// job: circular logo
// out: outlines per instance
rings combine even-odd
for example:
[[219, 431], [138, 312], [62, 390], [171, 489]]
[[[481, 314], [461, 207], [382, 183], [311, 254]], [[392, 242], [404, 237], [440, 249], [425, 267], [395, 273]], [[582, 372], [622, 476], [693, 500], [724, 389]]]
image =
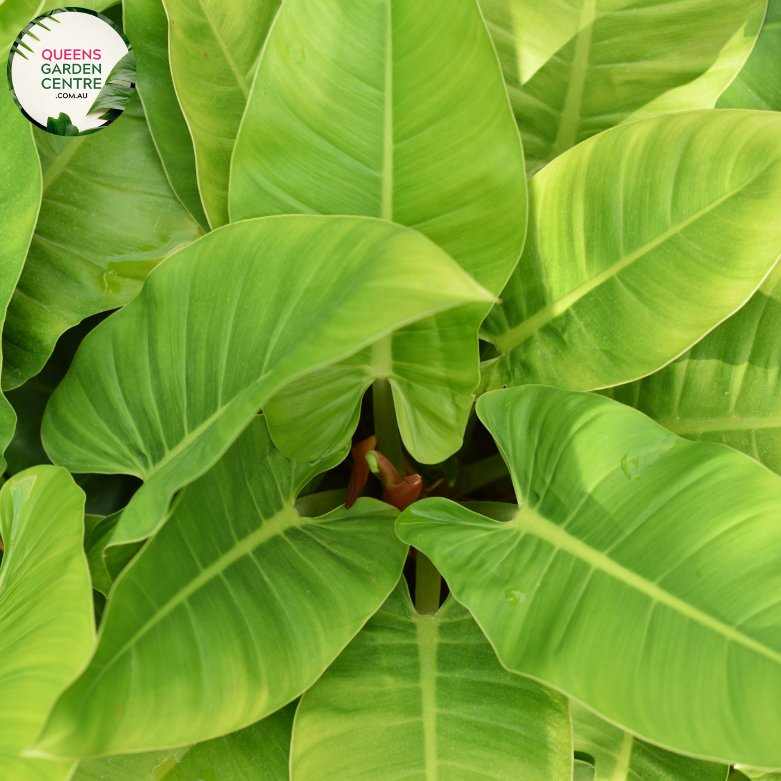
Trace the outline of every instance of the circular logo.
[[56, 9], [36, 18], [21, 31], [13, 43], [8, 60], [7, 71], [11, 94], [23, 114], [35, 125], [51, 133], [70, 136], [95, 132], [108, 125], [121, 114], [132, 96], [135, 85], [135, 57], [129, 42], [113, 22], [104, 16], [89, 9], [69, 7]]

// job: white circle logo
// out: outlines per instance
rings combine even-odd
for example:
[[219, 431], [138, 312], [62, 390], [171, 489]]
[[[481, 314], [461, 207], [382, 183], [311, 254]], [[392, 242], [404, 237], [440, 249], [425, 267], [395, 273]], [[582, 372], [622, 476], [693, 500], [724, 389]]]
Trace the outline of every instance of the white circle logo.
[[40, 128], [59, 135], [81, 135], [94, 132], [108, 125], [121, 114], [131, 97], [135, 86], [135, 57], [125, 36], [108, 18], [89, 9], [68, 7], [54, 10], [36, 18], [19, 33], [11, 49], [7, 67], [9, 86], [17, 106], [28, 119]]

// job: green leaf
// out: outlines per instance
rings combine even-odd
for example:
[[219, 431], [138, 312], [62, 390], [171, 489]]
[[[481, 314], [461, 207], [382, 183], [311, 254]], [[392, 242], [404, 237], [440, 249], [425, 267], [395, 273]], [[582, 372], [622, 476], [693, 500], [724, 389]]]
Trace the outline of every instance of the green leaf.
[[765, 20], [753, 50], [744, 66], [717, 102], [716, 108], [742, 108], [781, 111], [781, 0], [769, 0]]
[[125, 26], [129, 38], [133, 40], [137, 61], [137, 89], [144, 107], [150, 130], [173, 191], [204, 232], [208, 232], [209, 226], [199, 195], [192, 138], [177, 98], [172, 79], [168, 56], [168, 22], [162, 0], [125, 0], [123, 5]]
[[[58, 8], [63, 7], [62, 0], [5, 0], [0, 6], [0, 63], [4, 66], [11, 48], [17, 35], [28, 23], [38, 16], [48, 11]], [[85, 8], [100, 12], [115, 4], [115, 0], [79, 0], [79, 8]]]
[[669, 752], [640, 740], [610, 724], [576, 703], [572, 703], [572, 714], [575, 751], [591, 755], [595, 760], [596, 773], [593, 777], [595, 781], [726, 781], [730, 766], [704, 762]]
[[84, 495], [64, 469], [40, 465], [13, 477], [0, 490], [0, 532], [5, 548], [0, 575], [0, 644], [3, 662], [0, 670], [0, 763], [4, 781], [66, 781], [72, 769], [72, 762], [57, 762], [21, 757], [20, 753], [36, 738], [56, 697], [86, 660], [94, 639], [93, 610], [89, 575], [82, 547]]
[[121, 515], [121, 511], [108, 516], [86, 515], [85, 520], [86, 528], [84, 546], [90, 571], [93, 589], [97, 590], [105, 596], [108, 596], [113, 580], [112, 574], [107, 567], [104, 557], [104, 553], [110, 541], [112, 535]]
[[495, 343], [501, 355], [486, 367], [487, 388], [533, 383], [548, 384], [575, 390], [595, 389], [633, 380], [658, 369], [685, 351], [743, 304], [759, 286], [781, 255], [781, 229], [775, 217], [781, 206], [781, 115], [744, 111], [700, 111], [656, 117], [615, 128], [585, 142], [550, 164], [530, 181], [530, 234], [520, 263], [484, 325], [484, 337]]
[[41, 370], [61, 333], [91, 314], [122, 306], [137, 295], [147, 274], [166, 254], [202, 234], [171, 191], [150, 136], [140, 103], [134, 98], [120, 120], [97, 133], [72, 139], [63, 138], [38, 130], [34, 133], [43, 168], [43, 201], [25, 266], [9, 306], [3, 333], [3, 389], [16, 387]]
[[189, 487], [171, 518], [116, 583], [103, 619], [96, 653], [83, 674], [60, 698], [36, 747], [37, 753], [61, 757], [86, 757], [163, 748], [213, 738], [243, 727], [277, 710], [311, 686], [391, 592], [401, 573], [407, 549], [396, 537], [393, 524], [397, 511], [374, 499], [360, 498], [349, 511], [341, 507], [319, 518], [302, 518], [294, 509], [295, 496], [312, 477], [343, 460], [345, 452], [313, 465], [288, 460], [272, 445], [263, 417], [257, 418], [213, 469]]
[[298, 376], [348, 355], [404, 324], [437, 311], [491, 298], [446, 254], [418, 232], [379, 220], [351, 217], [285, 216], [240, 222], [207, 235], [171, 256], [148, 278], [141, 295], [86, 336], [65, 379], [52, 396], [43, 421], [43, 442], [52, 459], [74, 471], [134, 474], [145, 481], [124, 512], [113, 539], [116, 544], [144, 539], [162, 523], [174, 493], [210, 468], [279, 388]]
[[[51, 463], [41, 441], [41, 426], [45, 407], [52, 393], [64, 376], [83, 337], [95, 324], [99, 315], [88, 319], [63, 334], [46, 364], [39, 374], [29, 380], [20, 387], [8, 392], [6, 396], [16, 414], [17, 422], [13, 437], [6, 450], [7, 474], [12, 475], [35, 465]], [[127, 504], [138, 483], [136, 478], [120, 475], [80, 474], [74, 476], [75, 481], [87, 495], [85, 509], [87, 513], [105, 515], [115, 512]]]
[[[498, 295], [517, 261], [524, 241], [526, 198], [522, 150], [493, 48], [475, 0], [431, 0], [423, 4], [409, 0], [285, 0], [265, 47], [237, 141], [232, 163], [230, 202], [231, 220], [281, 213], [356, 214], [379, 217], [418, 229], [453, 256], [481, 285]], [[440, 462], [459, 448], [479, 377], [477, 330], [489, 307], [481, 305], [430, 318], [397, 333], [344, 363], [284, 390], [266, 409], [276, 445], [293, 458], [311, 459], [340, 448], [354, 432], [362, 395], [375, 379], [390, 379], [402, 437], [411, 454], [421, 462]]]
[[187, 747], [134, 755], [123, 755], [81, 762], [72, 781], [221, 781], [289, 781], [288, 762], [292, 727], [297, 705], [296, 701], [258, 722], [240, 731], [213, 740]]
[[776, 695], [781, 683], [781, 523], [781, 480], [758, 463], [724, 446], [681, 440], [640, 413], [601, 396], [530, 385], [484, 395], [477, 404], [478, 414], [496, 439], [512, 474], [519, 507], [513, 521], [494, 521], [440, 498], [417, 502], [398, 519], [399, 536], [428, 555], [446, 578], [454, 596], [471, 611], [507, 668], [552, 684], [622, 728], [658, 745], [700, 757], [772, 767], [781, 764], [781, 703]]
[[673, 432], [689, 439], [724, 443], [749, 455], [781, 475], [781, 388], [778, 381], [778, 369], [781, 353], [778, 336], [781, 331], [781, 265], [778, 265], [746, 305], [673, 363], [640, 381], [610, 390], [609, 395], [621, 402], [637, 408]]
[[79, 128], [73, 125], [69, 115], [61, 112], [57, 118], [48, 117], [47, 122], [47, 132], [53, 134], [60, 136], [80, 136]]
[[228, 223], [228, 197], [229, 169], [233, 148], [261, 51], [281, 0], [232, 0], [228, 3], [211, 0], [195, 3], [185, 0], [163, 0], [169, 21], [169, 51], [171, 72], [178, 99], [190, 130], [194, 147], [199, 190], [204, 209], [212, 229]]
[[596, 777], [595, 767], [587, 762], [578, 760], [576, 759], [573, 764], [573, 781], [595, 781]]
[[[14, 104], [9, 92], [0, 87], [0, 237], [0, 325], [5, 318], [7, 306], [21, 273], [34, 229], [41, 200], [41, 171], [32, 135], [32, 127]], [[13, 408], [0, 392], [0, 472], [4, 472], [6, 463], [3, 454], [13, 436], [16, 419]], [[3, 356], [0, 352], [0, 366]]]
[[434, 616], [420, 616], [411, 603], [404, 577], [384, 605], [303, 698], [296, 717], [291, 753], [291, 781], [387, 781], [403, 778], [473, 781], [504, 778], [531, 781], [570, 781], [572, 769], [569, 704], [564, 697], [535, 682], [506, 672], [468, 612], [450, 597]]
[[91, 111], [102, 111], [105, 113], [99, 118], [115, 120], [124, 111], [134, 92], [134, 87], [110, 82], [106, 82], [101, 90], [91, 108]]
[[[114, 113], [124, 111], [133, 95], [136, 81], [136, 58], [134, 50], [130, 50], [115, 65], [111, 71], [88, 113], [100, 110], [104, 111], [113, 110], [111, 119], [115, 119]], [[109, 118], [105, 116], [101, 118]]]
[[522, 136], [530, 172], [536, 170], [584, 139], [626, 121], [670, 112], [711, 108], [741, 68], [751, 52], [764, 17], [767, 0], [611, 0], [571, 0], [565, 3], [540, 3], [536, 0], [479, 0], [498, 51], [513, 108]]

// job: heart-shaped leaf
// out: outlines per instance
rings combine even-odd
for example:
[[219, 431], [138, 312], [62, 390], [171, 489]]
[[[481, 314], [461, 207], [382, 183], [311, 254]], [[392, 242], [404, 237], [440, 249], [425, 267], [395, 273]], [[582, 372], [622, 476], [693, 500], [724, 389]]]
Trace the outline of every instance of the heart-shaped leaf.
[[115, 584], [101, 625], [98, 646], [88, 668], [58, 701], [36, 749], [40, 754], [73, 758], [165, 748], [213, 738], [241, 728], [279, 709], [310, 686], [382, 603], [399, 579], [407, 549], [396, 537], [393, 524], [398, 512], [378, 500], [360, 498], [349, 511], [342, 507], [317, 518], [300, 517], [294, 508], [295, 496], [314, 475], [335, 466], [346, 453], [313, 465], [288, 460], [272, 445], [263, 417], [258, 417], [213, 469], [188, 488], [170, 519]]
[[202, 234], [171, 191], [147, 127], [138, 97], [133, 99], [120, 120], [96, 133], [74, 138], [59, 137], [37, 129], [34, 133], [43, 170], [43, 202], [21, 278], [9, 305], [3, 333], [3, 388], [16, 387], [41, 370], [61, 333], [91, 314], [122, 306], [137, 295], [147, 274], [165, 255]]
[[351, 217], [285, 216], [239, 222], [208, 234], [168, 258], [147, 280], [138, 298], [102, 323], [85, 338], [66, 377], [51, 398], [43, 422], [43, 442], [52, 459], [74, 471], [134, 474], [146, 481], [126, 508], [112, 538], [115, 544], [140, 540], [154, 532], [163, 520], [175, 492], [209, 469], [278, 389], [296, 377], [352, 353], [403, 324], [444, 309], [491, 298], [448, 255], [419, 233], [381, 220]]
[[[96, 325], [96, 318], [90, 318], [63, 334], [42, 371], [15, 390], [6, 392], [6, 397], [11, 404], [17, 417], [17, 422], [13, 437], [5, 452], [7, 463], [7, 474], [12, 475], [36, 465], [51, 463], [41, 441], [41, 426], [45, 408], [54, 390], [63, 378], [82, 339]], [[124, 475], [79, 474], [74, 476], [75, 483], [86, 493], [85, 512], [96, 515], [104, 516], [115, 512], [126, 505], [138, 485], [137, 478]]]
[[220, 738], [186, 747], [133, 755], [123, 755], [80, 762], [72, 781], [216, 781], [289, 781], [289, 755], [292, 727], [297, 705], [297, 701], [247, 728]]
[[[451, 254], [481, 285], [498, 295], [522, 251], [526, 218], [526, 196], [522, 150], [492, 44], [475, 0], [384, 0], [370, 4], [359, 0], [284, 0], [264, 50], [231, 161], [230, 208], [232, 220], [282, 213], [356, 214], [379, 217], [418, 229]], [[489, 308], [481, 305], [437, 316], [400, 331], [344, 364], [306, 378], [275, 397], [266, 410], [276, 445], [293, 458], [311, 459], [340, 448], [354, 432], [362, 393], [377, 379], [390, 381], [402, 438], [415, 459], [439, 463], [458, 449], [479, 379], [477, 331]]]
[[501, 354], [486, 367], [485, 383], [489, 389], [537, 382], [575, 390], [602, 388], [639, 378], [669, 363], [741, 306], [755, 291], [781, 255], [781, 224], [775, 217], [781, 207], [781, 114], [746, 111], [703, 111], [660, 116], [617, 127], [583, 143], [553, 162], [531, 180], [529, 237], [521, 261], [483, 327], [484, 337], [495, 344]]
[[296, 717], [291, 754], [291, 781], [394, 781], [399, 778], [452, 779], [460, 781], [507, 778], [535, 781], [571, 781], [572, 770], [570, 713], [566, 698], [534, 681], [511, 674], [501, 668], [492, 648], [468, 612], [450, 597], [435, 615], [419, 615], [412, 603], [403, 577], [384, 605], [303, 698]]
[[781, 2], [777, 0], [769, 0], [763, 25], [751, 54], [741, 70], [716, 103], [716, 108], [742, 108], [781, 111]]
[[699, 0], [695, 3], [676, 0], [614, 0], [608, 3], [597, 0], [575, 0], [565, 3], [541, 3], [536, 0], [479, 0], [501, 60], [508, 91], [524, 143], [529, 171], [534, 171], [583, 140], [627, 120], [677, 111], [711, 108], [750, 55], [765, 14], [766, 0]]
[[205, 0], [195, 3], [185, 0], [163, 0], [170, 24], [168, 30], [170, 65], [174, 86], [192, 137], [201, 199], [210, 224], [214, 229], [228, 222], [228, 195], [229, 169], [233, 148], [260, 54], [281, 0], [232, 0], [228, 2]]
[[210, 229], [200, 198], [197, 182], [193, 142], [173, 85], [168, 55], [168, 21], [162, 0], [124, 0], [123, 5], [124, 27], [129, 37], [133, 42], [137, 60], [137, 89], [143, 104], [150, 130], [173, 191], [204, 232]]
[[745, 306], [672, 364], [640, 381], [609, 390], [609, 395], [621, 402], [637, 408], [680, 436], [690, 439], [724, 443], [752, 456], [777, 473], [781, 473], [781, 387], [778, 380], [778, 369], [781, 353], [778, 337], [781, 332], [781, 266], [776, 266], [760, 289]]
[[572, 702], [572, 716], [575, 752], [587, 755], [593, 759], [595, 772], [592, 777], [596, 781], [726, 781], [730, 766], [705, 762], [669, 752], [640, 740], [603, 720], [578, 704]]
[[[0, 90], [0, 238], [0, 324], [5, 317], [6, 309], [20, 275], [35, 226], [41, 201], [41, 171], [32, 135], [32, 127], [14, 104], [9, 92], [3, 86]], [[5, 461], [3, 454], [13, 435], [16, 417], [11, 406], [0, 392], [0, 470], [5, 471]], [[0, 367], [3, 357], [0, 352]]]
[[84, 495], [64, 469], [51, 466], [38, 466], [20, 473], [4, 484], [0, 493], [0, 531], [5, 549], [0, 570], [0, 632], [2, 656], [0, 671], [0, 765], [4, 781], [66, 781], [73, 767], [72, 761], [56, 762], [19, 756], [37, 736], [57, 696], [86, 660], [94, 639], [93, 611], [89, 572], [82, 547]]
[[496, 439], [511, 472], [519, 506], [511, 522], [494, 521], [444, 499], [428, 499], [412, 505], [396, 523], [399, 536], [428, 555], [446, 578], [454, 596], [471, 611], [508, 669], [546, 681], [623, 728], [661, 746], [703, 757], [770, 767], [781, 765], [781, 700], [775, 695], [781, 685], [781, 479], [747, 456], [720, 445], [682, 440], [635, 410], [594, 394], [575, 393], [542, 386], [526, 386], [487, 394], [478, 401], [478, 414]]

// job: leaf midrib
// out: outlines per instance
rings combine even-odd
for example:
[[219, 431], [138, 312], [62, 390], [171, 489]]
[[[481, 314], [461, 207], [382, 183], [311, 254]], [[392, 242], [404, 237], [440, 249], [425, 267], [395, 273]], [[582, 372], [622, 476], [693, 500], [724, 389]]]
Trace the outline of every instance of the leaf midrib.
[[421, 694], [421, 715], [423, 724], [424, 744], [425, 777], [426, 781], [437, 781], [438, 776], [437, 765], [436, 724], [437, 715], [436, 696], [436, 652], [438, 640], [438, 618], [434, 616], [421, 616], [416, 620], [417, 626], [417, 636], [420, 658]]
[[211, 18], [205, 6], [203, 0], [198, 0], [198, 4], [201, 9], [206, 20], [213, 33], [214, 37], [218, 44], [225, 59], [229, 66], [240, 89], [243, 92], [245, 103], [249, 96], [249, 87], [239, 70], [235, 61], [232, 57], [228, 48], [225, 42]]
[[630, 733], [624, 733], [623, 739], [621, 744], [614, 771], [611, 777], [611, 781], [628, 781], [630, 764], [634, 739]]
[[594, 23], [596, 16], [597, 0], [583, 0], [579, 22], [579, 30], [575, 46], [575, 51], [570, 70], [571, 77], [568, 83], [568, 87], [557, 133], [551, 152], [552, 159], [574, 146], [581, 117], [581, 109]]
[[764, 167], [751, 177], [683, 220], [667, 229], [653, 239], [588, 279], [557, 300], [552, 301], [533, 315], [495, 339], [495, 344], [503, 354], [507, 354], [559, 316], [568, 310], [594, 289], [615, 277], [622, 271], [671, 238], [746, 188], [767, 171], [771, 166]]
[[239, 541], [175, 594], [146, 622], [135, 633], [103, 666], [90, 684], [87, 693], [92, 690], [104, 675], [113, 665], [120, 658], [147, 633], [175, 609], [201, 588], [224, 573], [227, 569], [239, 560], [249, 555], [273, 537], [284, 534], [288, 529], [318, 522], [323, 519], [310, 519], [299, 516], [292, 505], [285, 503], [276, 514], [264, 520], [262, 525], [256, 531]]
[[89, 136], [82, 136], [71, 141], [66, 147], [50, 164], [42, 175], [42, 196], [66, 168], [71, 159], [80, 148], [84, 141]]
[[560, 526], [548, 520], [529, 507], [525, 506], [520, 508], [516, 517], [511, 523], [522, 533], [528, 533], [550, 544], [557, 550], [561, 550], [586, 563], [593, 569], [604, 573], [645, 595], [654, 602], [661, 604], [691, 620], [708, 628], [730, 641], [743, 646], [781, 665], [781, 654], [679, 598], [629, 569], [603, 553], [591, 547], [581, 540], [569, 534]]
[[716, 416], [709, 418], [684, 416], [668, 418], [657, 418], [656, 422], [675, 433], [683, 435], [699, 434], [707, 432], [720, 431], [764, 430], [781, 428], [781, 410], [775, 413], [769, 413], [765, 416], [734, 417], [734, 413], [720, 417]]
[[394, 163], [393, 92], [393, 57], [392, 0], [386, 0], [386, 37], [385, 60], [384, 108], [383, 131], [383, 160], [381, 206], [381, 218], [393, 221], [393, 167]]

